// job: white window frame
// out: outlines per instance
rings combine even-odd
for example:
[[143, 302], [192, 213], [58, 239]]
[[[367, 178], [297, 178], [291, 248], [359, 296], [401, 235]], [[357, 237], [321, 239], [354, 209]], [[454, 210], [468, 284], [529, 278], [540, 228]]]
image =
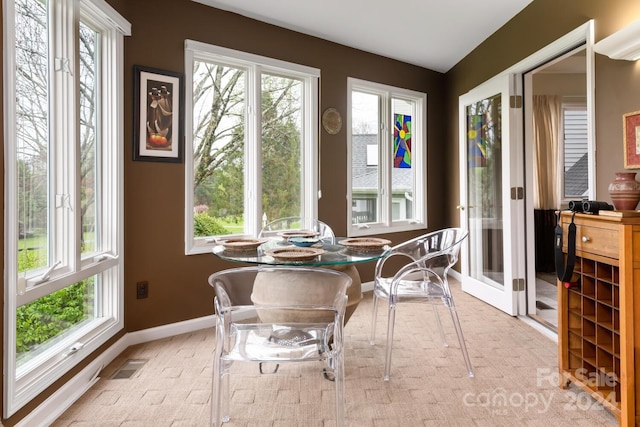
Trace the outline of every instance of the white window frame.
[[[426, 194], [427, 184], [427, 140], [426, 136], [427, 118], [427, 97], [425, 93], [367, 81], [349, 77], [347, 83], [347, 231], [349, 237], [370, 235], [423, 229], [427, 227], [427, 198]], [[379, 115], [378, 119], [381, 126], [379, 130], [379, 184], [378, 193], [381, 199], [379, 217], [377, 222], [353, 224], [353, 218], [352, 203], [353, 199], [352, 188], [352, 91], [368, 93], [376, 95], [380, 98]], [[412, 126], [412, 168], [415, 168], [413, 203], [415, 213], [413, 219], [398, 221], [392, 221], [392, 172], [393, 164], [391, 156], [393, 144], [392, 107], [392, 99], [404, 99], [415, 103], [416, 111]]]
[[256, 171], [261, 171], [261, 138], [259, 78], [262, 73], [272, 73], [299, 79], [303, 82], [303, 116], [301, 151], [302, 159], [301, 184], [302, 188], [301, 217], [316, 218], [319, 194], [318, 187], [318, 86], [320, 75], [319, 69], [190, 40], [185, 40], [185, 212], [185, 251], [187, 255], [209, 253], [214, 245], [216, 239], [226, 236], [194, 237], [193, 193], [193, 170], [194, 166], [193, 153], [193, 60], [216, 62], [244, 69], [250, 83], [247, 87], [247, 104], [245, 122], [245, 184], [245, 219], [246, 237], [256, 236], [262, 227], [261, 176]]
[[[77, 52], [77, 31], [80, 20], [98, 31], [99, 52], [98, 57], [100, 106], [99, 126], [96, 133], [98, 180], [102, 197], [94, 203], [100, 204], [100, 224], [101, 246], [88, 256], [80, 256], [80, 250], [76, 243], [81, 229], [79, 209], [57, 209], [51, 220], [53, 235], [64, 236], [54, 241], [57, 264], [50, 270], [18, 274], [18, 244], [17, 181], [17, 154], [13, 143], [16, 139], [16, 109], [14, 104], [16, 79], [15, 36], [15, 6], [12, 0], [4, 0], [3, 4], [4, 56], [5, 189], [5, 247], [4, 406], [4, 418], [9, 417], [124, 328], [123, 263], [123, 156], [123, 107], [124, 35], [131, 35], [131, 25], [103, 0], [49, 0], [49, 33], [57, 42], [51, 42], [50, 52], [50, 125], [52, 165], [58, 165], [58, 175], [66, 178], [65, 188], [57, 187], [52, 191], [68, 195], [64, 202], [79, 207], [80, 194], [76, 162], [77, 150], [74, 146], [79, 137], [78, 103], [79, 59]], [[96, 318], [72, 333], [43, 353], [18, 368], [16, 364], [16, 309], [22, 305], [95, 275], [100, 275], [103, 290], [96, 311]], [[67, 58], [69, 71], [55, 71], [53, 58]], [[52, 11], [61, 12], [53, 18]], [[56, 200], [54, 195], [49, 206]]]

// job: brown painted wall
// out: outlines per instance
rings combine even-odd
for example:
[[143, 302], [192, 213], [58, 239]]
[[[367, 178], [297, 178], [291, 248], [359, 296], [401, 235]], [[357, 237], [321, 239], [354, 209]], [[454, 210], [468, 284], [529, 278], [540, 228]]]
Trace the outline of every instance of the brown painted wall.
[[[448, 164], [448, 186], [446, 206], [449, 218], [458, 224], [458, 213], [455, 208], [459, 201], [458, 128], [458, 100], [459, 96], [532, 54], [591, 19], [595, 21], [595, 38], [596, 42], [640, 18], [640, 3], [636, 0], [534, 0], [531, 4], [473, 51], [446, 74], [447, 98], [447, 138], [449, 142], [446, 157]], [[596, 171], [597, 175], [596, 196], [598, 200], [610, 201], [606, 189], [614, 176], [614, 172], [623, 169], [622, 132], [622, 114], [640, 109], [640, 63], [612, 60], [605, 56], [596, 55], [595, 78]]]
[[[221, 261], [209, 254], [184, 256], [184, 164], [170, 164], [132, 161], [133, 107], [132, 66], [136, 64], [184, 73], [184, 40], [190, 39], [315, 67], [321, 70], [320, 112], [334, 106], [345, 118], [347, 101], [346, 84], [349, 76], [422, 91], [428, 94], [428, 124], [429, 152], [429, 171], [433, 185], [429, 187], [429, 203], [434, 209], [429, 213], [430, 227], [439, 227], [445, 220], [439, 206], [444, 196], [436, 178], [442, 174], [443, 130], [439, 125], [443, 119], [441, 106], [444, 102], [443, 74], [416, 67], [273, 26], [187, 0], [148, 0], [132, 2], [111, 2], [132, 24], [132, 36], [125, 40], [125, 173], [125, 319], [128, 332], [212, 314], [212, 294], [206, 279], [212, 272], [237, 265]], [[319, 202], [319, 218], [332, 226], [338, 235], [346, 235], [346, 131], [344, 127], [336, 136], [321, 132], [321, 188], [324, 196]], [[149, 280], [149, 299], [135, 299], [135, 282]], [[373, 265], [361, 265], [360, 270], [364, 280], [371, 280]], [[393, 241], [403, 241], [409, 234], [400, 233], [388, 236]]]

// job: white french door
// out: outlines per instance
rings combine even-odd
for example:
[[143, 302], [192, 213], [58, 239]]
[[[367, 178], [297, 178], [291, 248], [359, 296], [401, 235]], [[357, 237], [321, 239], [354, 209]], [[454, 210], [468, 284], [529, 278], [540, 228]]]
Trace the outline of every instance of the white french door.
[[511, 315], [518, 315], [518, 298], [524, 298], [524, 224], [523, 174], [521, 89], [518, 80], [512, 75], [505, 75], [494, 78], [459, 98], [460, 124], [460, 203], [459, 208], [462, 226], [468, 228], [469, 236], [462, 248], [462, 290]]

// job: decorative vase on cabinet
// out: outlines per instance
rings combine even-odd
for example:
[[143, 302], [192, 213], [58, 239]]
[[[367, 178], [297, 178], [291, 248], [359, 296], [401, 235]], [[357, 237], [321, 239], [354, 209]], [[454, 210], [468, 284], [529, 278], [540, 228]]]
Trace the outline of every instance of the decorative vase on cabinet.
[[616, 172], [615, 180], [611, 182], [608, 188], [611, 200], [616, 210], [635, 210], [640, 200], [640, 182], [636, 181], [635, 178], [636, 172]]

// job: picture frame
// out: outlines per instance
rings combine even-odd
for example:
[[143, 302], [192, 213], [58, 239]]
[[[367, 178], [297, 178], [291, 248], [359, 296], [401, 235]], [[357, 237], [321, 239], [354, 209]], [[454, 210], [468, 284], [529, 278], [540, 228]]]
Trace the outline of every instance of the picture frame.
[[183, 155], [184, 123], [183, 115], [184, 79], [181, 73], [157, 69], [138, 65], [134, 65], [134, 100], [135, 124], [133, 146], [133, 160], [138, 161], [148, 161], [182, 163]]
[[640, 168], [640, 111], [634, 111], [623, 115], [623, 127], [624, 149], [624, 168], [629, 169]]

